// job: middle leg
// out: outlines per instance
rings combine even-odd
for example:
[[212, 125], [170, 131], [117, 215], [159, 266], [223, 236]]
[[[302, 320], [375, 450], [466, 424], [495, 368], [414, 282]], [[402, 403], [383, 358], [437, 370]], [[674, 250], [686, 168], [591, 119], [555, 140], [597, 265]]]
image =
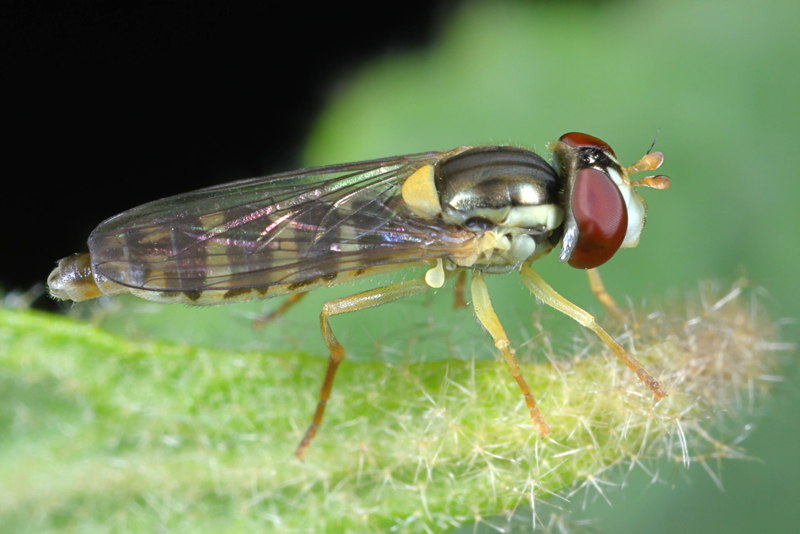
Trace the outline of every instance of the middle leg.
[[475, 313], [480, 323], [493, 338], [495, 346], [501, 353], [512, 375], [518, 384], [525, 400], [531, 416], [541, 436], [547, 436], [551, 431], [544, 419], [529, 386], [522, 375], [521, 370], [514, 356], [514, 351], [510, 346], [510, 342], [492, 306], [487, 287], [480, 271], [475, 271], [472, 278], [471, 287], [472, 302]]

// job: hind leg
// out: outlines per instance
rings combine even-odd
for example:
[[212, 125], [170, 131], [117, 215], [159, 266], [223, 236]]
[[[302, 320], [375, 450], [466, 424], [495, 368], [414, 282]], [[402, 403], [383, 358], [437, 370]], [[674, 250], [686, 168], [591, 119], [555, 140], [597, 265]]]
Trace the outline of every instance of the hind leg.
[[337, 369], [346, 354], [344, 348], [335, 337], [330, 326], [329, 319], [336, 315], [353, 312], [378, 306], [406, 297], [418, 294], [427, 290], [431, 287], [423, 280], [410, 280], [366, 291], [347, 297], [327, 302], [323, 306], [320, 316], [320, 327], [324, 341], [330, 354], [325, 375], [312, 421], [296, 449], [295, 454], [298, 458], [302, 458], [322, 422], [327, 404], [330, 397]]

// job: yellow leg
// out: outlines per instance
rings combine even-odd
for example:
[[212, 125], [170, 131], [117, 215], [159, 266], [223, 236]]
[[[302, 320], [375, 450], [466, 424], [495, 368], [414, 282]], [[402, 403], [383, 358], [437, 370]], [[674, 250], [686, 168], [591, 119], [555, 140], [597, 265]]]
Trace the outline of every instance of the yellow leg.
[[305, 296], [307, 292], [292, 293], [285, 299], [279, 307], [256, 318], [253, 322], [253, 327], [257, 329], [261, 327], [268, 322], [273, 320], [282, 315], [292, 307]]
[[561, 296], [532, 269], [528, 263], [522, 266], [521, 274], [523, 282], [534, 294], [538, 298], [547, 305], [567, 315], [585, 327], [593, 331], [614, 353], [620, 359], [636, 374], [639, 379], [649, 387], [657, 399], [666, 396], [659, 384], [644, 368], [639, 362], [628, 354], [623, 347], [616, 342], [604, 329], [597, 324], [593, 316]]
[[625, 315], [605, 288], [599, 273], [598, 269], [588, 269], [586, 270], [589, 281], [590, 288], [600, 302], [614, 318], [620, 321], [625, 321]]
[[310, 425], [296, 449], [295, 455], [301, 459], [322, 422], [326, 406], [330, 396], [337, 368], [345, 356], [345, 351], [332, 332], [329, 322], [330, 317], [337, 315], [361, 310], [382, 305], [398, 299], [421, 293], [430, 288], [424, 280], [410, 280], [387, 286], [366, 291], [347, 297], [331, 301], [324, 304], [320, 317], [320, 326], [323, 338], [330, 354], [326, 372], [320, 392], [318, 403]]
[[475, 313], [479, 321], [492, 337], [496, 347], [501, 353], [506, 362], [524, 397], [531, 416], [537, 427], [540, 434], [544, 436], [550, 433], [550, 429], [543, 417], [528, 385], [521, 373], [519, 366], [514, 356], [514, 352], [502, 325], [493, 309], [486, 284], [480, 271], [475, 271], [472, 278], [471, 287], [472, 302]]

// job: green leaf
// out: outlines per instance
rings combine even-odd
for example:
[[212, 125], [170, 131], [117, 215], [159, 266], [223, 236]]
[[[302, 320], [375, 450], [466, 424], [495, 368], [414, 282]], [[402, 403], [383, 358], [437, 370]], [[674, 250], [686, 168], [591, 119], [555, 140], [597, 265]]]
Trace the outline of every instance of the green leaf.
[[[734, 436], [713, 437], [720, 413], [740, 410], [746, 396], [766, 388], [777, 345], [768, 344], [771, 328], [740, 295], [739, 287], [720, 298], [704, 291], [706, 306], [695, 303], [680, 315], [674, 305], [637, 321], [619, 336], [661, 381], [669, 396], [656, 404], [648, 390], [595, 339], [583, 338], [570, 359], [519, 351], [523, 370], [553, 431], [547, 440], [538, 436], [516, 385], [501, 361], [451, 360], [421, 363], [344, 362], [325, 421], [302, 462], [292, 454], [309, 421], [323, 369], [322, 360], [296, 352], [229, 351], [167, 342], [133, 342], [81, 321], [32, 311], [0, 310], [0, 362], [2, 375], [0, 524], [7, 530], [214, 532], [290, 532], [305, 528], [315, 532], [437, 531], [516, 512], [530, 518], [542, 499], [568, 495], [582, 487], [601, 487], [611, 468], [628, 469], [666, 455], [680, 464], [742, 454], [731, 444]], [[536, 334], [537, 347], [549, 345], [548, 333]]]

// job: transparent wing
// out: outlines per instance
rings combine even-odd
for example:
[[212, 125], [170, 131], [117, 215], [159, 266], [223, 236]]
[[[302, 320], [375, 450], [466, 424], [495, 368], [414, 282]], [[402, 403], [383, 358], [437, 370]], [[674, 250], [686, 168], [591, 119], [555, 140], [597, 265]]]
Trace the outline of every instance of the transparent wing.
[[106, 220], [88, 238], [94, 273], [126, 286], [153, 291], [193, 291], [262, 288], [282, 284], [302, 284], [319, 279], [333, 280], [337, 273], [380, 265], [423, 261], [445, 256], [474, 236], [467, 231], [419, 219], [405, 209], [398, 190], [405, 178], [422, 165], [436, 162], [447, 153], [431, 152], [362, 162], [321, 167], [224, 184], [148, 203]]

